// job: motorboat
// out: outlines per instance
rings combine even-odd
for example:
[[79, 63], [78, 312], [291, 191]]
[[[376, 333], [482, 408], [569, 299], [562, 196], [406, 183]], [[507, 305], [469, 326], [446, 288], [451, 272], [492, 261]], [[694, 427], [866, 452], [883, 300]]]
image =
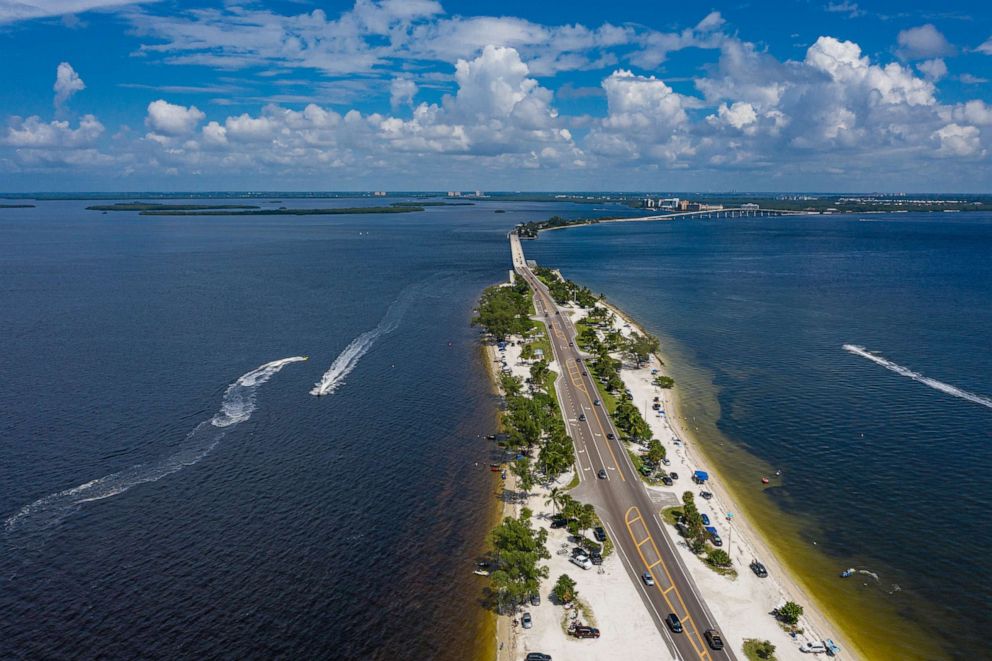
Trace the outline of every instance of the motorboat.
[[857, 570], [853, 568], [849, 568], [840, 573], [840, 577], [845, 578], [849, 577], [855, 574]]

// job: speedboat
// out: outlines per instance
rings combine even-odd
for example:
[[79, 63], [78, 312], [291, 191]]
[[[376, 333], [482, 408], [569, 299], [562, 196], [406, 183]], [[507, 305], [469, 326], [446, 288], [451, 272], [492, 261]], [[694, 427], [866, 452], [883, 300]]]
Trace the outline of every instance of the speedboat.
[[839, 575], [843, 578], [846, 578], [851, 576], [857, 572], [854, 568], [849, 568], [845, 570]]

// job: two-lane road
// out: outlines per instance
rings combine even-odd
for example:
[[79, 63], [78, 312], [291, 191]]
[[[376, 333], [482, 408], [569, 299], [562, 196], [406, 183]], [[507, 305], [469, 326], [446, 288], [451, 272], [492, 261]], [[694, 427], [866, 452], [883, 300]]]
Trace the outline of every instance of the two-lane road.
[[[598, 390], [575, 344], [576, 330], [566, 315], [562, 315], [546, 287], [527, 266], [518, 237], [511, 235], [511, 250], [515, 272], [527, 281], [535, 293], [535, 308], [547, 325], [553, 352], [562, 372], [556, 383], [563, 416], [576, 447], [576, 465], [582, 481], [578, 491], [582, 498], [595, 504], [622, 561], [673, 656], [684, 661], [736, 658], [728, 645], [721, 651], [712, 650], [703, 635], [707, 629], [719, 629], [677, 553], [660, 518], [659, 507], [652, 502], [633, 465], [605, 408], [597, 404]], [[664, 621], [673, 612], [682, 621], [683, 633], [673, 633]], [[651, 575], [653, 586], [642, 579], [646, 572]]]

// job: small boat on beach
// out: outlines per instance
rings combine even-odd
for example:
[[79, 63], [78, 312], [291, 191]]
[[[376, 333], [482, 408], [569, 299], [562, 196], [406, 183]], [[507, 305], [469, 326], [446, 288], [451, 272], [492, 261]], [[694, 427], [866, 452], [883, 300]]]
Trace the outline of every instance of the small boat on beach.
[[849, 568], [840, 573], [840, 577], [844, 578], [848, 578], [856, 573], [856, 570], [853, 568]]
[[761, 480], [762, 484], [764, 484], [766, 485], [770, 483], [770, 480], [766, 477], [762, 477]]

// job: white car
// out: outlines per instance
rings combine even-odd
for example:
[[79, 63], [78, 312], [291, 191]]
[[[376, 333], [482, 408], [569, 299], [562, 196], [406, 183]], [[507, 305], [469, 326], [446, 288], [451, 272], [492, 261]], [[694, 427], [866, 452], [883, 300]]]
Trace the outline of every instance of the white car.
[[820, 641], [814, 642], [806, 642], [799, 648], [801, 652], [814, 654], [825, 653], [827, 650], [826, 646]]
[[586, 556], [574, 556], [570, 558], [571, 562], [585, 570], [592, 569], [593, 565], [590, 559]]

